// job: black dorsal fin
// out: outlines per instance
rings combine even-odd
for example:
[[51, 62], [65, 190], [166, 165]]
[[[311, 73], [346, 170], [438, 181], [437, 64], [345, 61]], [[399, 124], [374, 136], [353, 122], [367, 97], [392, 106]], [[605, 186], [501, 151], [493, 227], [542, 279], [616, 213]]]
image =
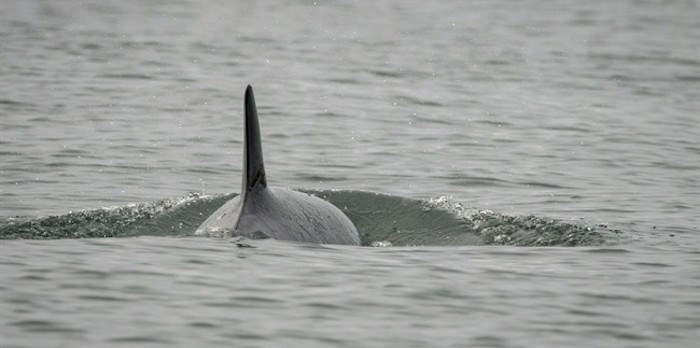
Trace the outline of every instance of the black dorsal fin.
[[248, 85], [245, 95], [244, 109], [245, 109], [244, 158], [243, 170], [242, 195], [248, 192], [266, 188], [267, 184], [264, 166], [260, 131], [255, 101], [252, 87]]

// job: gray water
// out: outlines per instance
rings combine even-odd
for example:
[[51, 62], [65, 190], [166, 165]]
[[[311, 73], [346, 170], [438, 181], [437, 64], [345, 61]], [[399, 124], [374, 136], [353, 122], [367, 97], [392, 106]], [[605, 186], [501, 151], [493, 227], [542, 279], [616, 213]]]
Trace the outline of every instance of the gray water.
[[[0, 238], [0, 347], [147, 346], [299, 346], [640, 347], [695, 347], [700, 339], [700, 6], [697, 1], [542, 2], [530, 1], [415, 2], [403, 1], [358, 4], [349, 2], [44, 1], [0, 1]], [[280, 242], [189, 237], [198, 221], [240, 187], [242, 94], [247, 83], [255, 86], [269, 180], [272, 185], [316, 190], [347, 213], [360, 228], [364, 244], [390, 240], [394, 248], [318, 246]], [[128, 235], [133, 238], [75, 238]]]

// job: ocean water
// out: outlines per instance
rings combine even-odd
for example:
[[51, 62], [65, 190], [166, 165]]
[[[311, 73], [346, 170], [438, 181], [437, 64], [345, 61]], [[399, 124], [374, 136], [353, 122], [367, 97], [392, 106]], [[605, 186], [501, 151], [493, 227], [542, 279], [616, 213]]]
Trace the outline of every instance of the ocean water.
[[[0, 12], [0, 347], [158, 346], [519, 347], [697, 347], [700, 336], [700, 7], [699, 1], [459, 1], [449, 2], [387, 1], [370, 4], [340, 1], [74, 1], [2, 0]], [[268, 178], [271, 185], [298, 188], [326, 199], [348, 214], [360, 232], [364, 247], [310, 245], [277, 241], [193, 237], [197, 225], [240, 189], [243, 93], [247, 84], [255, 86]]]

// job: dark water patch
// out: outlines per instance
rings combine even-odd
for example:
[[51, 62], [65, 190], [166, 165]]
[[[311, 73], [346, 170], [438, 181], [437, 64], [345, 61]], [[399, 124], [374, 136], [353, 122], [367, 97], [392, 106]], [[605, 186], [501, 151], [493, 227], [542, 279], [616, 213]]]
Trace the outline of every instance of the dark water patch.
[[452, 125], [454, 124], [450, 122], [442, 119], [432, 118], [427, 117], [418, 115], [413, 115], [409, 118], [414, 121], [418, 123], [428, 123], [437, 124], [448, 125]]
[[332, 311], [337, 311], [341, 310], [346, 309], [345, 307], [331, 303], [321, 302], [313, 302], [309, 303], [304, 303], [303, 306], [306, 307], [316, 309]]
[[[306, 341], [319, 342], [321, 347], [335, 347], [348, 346], [349, 342], [344, 340], [331, 337], [320, 336], [316, 335], [310, 335], [306, 332], [293, 330], [281, 330], [280, 335], [287, 340], [292, 339]], [[297, 346], [308, 346], [305, 344], [300, 344]], [[293, 343], [292, 346], [296, 346]], [[313, 344], [309, 346], [314, 346]]]
[[636, 285], [643, 286], [652, 286], [670, 284], [671, 282], [667, 280], [653, 279], [655, 280], [648, 280], [637, 282]]
[[573, 315], [577, 316], [598, 317], [605, 317], [608, 315], [604, 313], [595, 312], [587, 310], [579, 309], [571, 309], [573, 310], [568, 310], [567, 313]]
[[244, 340], [246, 340], [263, 341], [268, 339], [268, 337], [260, 334], [250, 333], [234, 333], [232, 334], [226, 334], [223, 336], [230, 338]]
[[409, 96], [403, 95], [398, 95], [393, 98], [403, 102], [407, 102], [415, 105], [426, 106], [440, 107], [444, 105], [436, 101], [430, 100], [425, 100]]
[[405, 76], [405, 72], [398, 70], [369, 70], [369, 73], [375, 76], [380, 77], [397, 78], [401, 78]]
[[663, 263], [649, 262], [634, 262], [633, 265], [645, 267], [659, 268], [663, 268], [674, 267], [671, 265]]
[[32, 128], [32, 126], [24, 124], [4, 124], [3, 126], [3, 130], [6, 131], [14, 130], [19, 129], [27, 129]]
[[[46, 167], [53, 168], [64, 168], [68, 167], [73, 168], [95, 168], [97, 169], [108, 168], [108, 166], [97, 164], [85, 163], [87, 164], [78, 163], [69, 161], [65, 162], [50, 162], [45, 164]], [[96, 156], [62, 156], [66, 158], [87, 159], [97, 159], [101, 157]], [[68, 177], [72, 176], [69, 174], [58, 174], [61, 176]], [[62, 157], [60, 156], [51, 156], [54, 157]]]
[[460, 269], [450, 268], [438, 265], [432, 265], [431, 270], [436, 274], [445, 273], [456, 274], [460, 274], [465, 273]]
[[636, 95], [643, 96], [656, 96], [658, 97], [666, 95], [666, 93], [653, 89], [645, 87], [639, 87], [634, 90], [634, 94]]
[[162, 61], [156, 60], [145, 60], [140, 63], [144, 66], [159, 67], [165, 67], [169, 65], [168, 63]]
[[680, 75], [675, 77], [676, 80], [684, 82], [700, 82], [700, 75]]
[[99, 50], [103, 48], [100, 44], [91, 42], [87, 43], [84, 43], [79, 45], [80, 50], [81, 49], [90, 51], [95, 50]]
[[493, 59], [487, 59], [483, 61], [483, 64], [487, 65], [496, 66], [504, 66], [511, 65], [513, 62], [507, 60], [501, 59], [495, 59], [491, 58]]
[[210, 52], [216, 52], [219, 47], [219, 46], [209, 44], [209, 43], [199, 41], [191, 44], [190, 46], [196, 50], [209, 53]]
[[432, 301], [439, 301], [444, 300], [461, 302], [462, 301], [474, 301], [474, 296], [464, 292], [447, 289], [432, 289], [430, 290], [414, 292], [408, 296], [412, 299]]
[[21, 267], [28, 265], [25, 263], [13, 261], [0, 261], [0, 266], [11, 266], [16, 267], [14, 266]]
[[[200, 245], [196, 245], [191, 246], [188, 244], [176, 244], [168, 246], [168, 250], [181, 251], [179, 250], [186, 251], [198, 252], [213, 253], [223, 252], [231, 250], [223, 246], [220, 248], [207, 247]], [[226, 202], [224, 200], [219, 206]], [[202, 220], [206, 219], [207, 216], [202, 218]], [[176, 236], [172, 238], [177, 238]], [[196, 227], [199, 225], [195, 226]]]
[[535, 249], [524, 249], [502, 248], [489, 248], [479, 252], [485, 255], [491, 255], [499, 257], [508, 256], [514, 256], [519, 258], [532, 257], [539, 257], [541, 254]]
[[495, 138], [497, 139], [492, 139], [492, 142], [502, 144], [520, 144], [520, 141], [518, 140], [506, 138]]
[[[561, 325], [573, 326], [578, 327], [594, 327], [592, 328], [602, 327], [606, 328], [625, 329], [629, 326], [624, 323], [607, 322], [601, 320], [597, 321], [583, 320], [577, 320], [567, 323], [561, 323]], [[551, 322], [548, 323], [551, 325]], [[545, 322], [541, 322], [544, 324]]]
[[161, 336], [127, 336], [123, 337], [119, 337], [108, 339], [108, 342], [118, 343], [135, 344], [160, 343], [167, 344], [173, 343], [173, 341], [165, 338]]
[[120, 288], [127, 292], [125, 293], [136, 294], [155, 294], [155, 292], [151, 289], [145, 286], [139, 285], [127, 285]]
[[183, 76], [179, 75], [181, 76], [176, 76], [172, 77], [172, 80], [179, 83], [184, 84], [189, 84], [198, 82], [198, 80], [197, 79], [184, 76]]
[[220, 172], [216, 170], [211, 169], [207, 169], [207, 167], [201, 167], [197, 168], [189, 168], [188, 167], [187, 172], [191, 173], [204, 174], [220, 174]]
[[194, 280], [187, 280], [183, 281], [179, 280], [175, 281], [176, 284], [181, 285], [191, 286], [198, 287], [205, 287], [209, 289], [226, 289], [227, 285], [225, 284], [213, 282], [209, 282], [198, 279]]
[[360, 165], [345, 164], [337, 163], [330, 163], [323, 165], [330, 168], [352, 169], [355, 169], [360, 168]]
[[32, 179], [30, 179], [14, 180], [15, 185], [22, 184], [55, 184], [59, 181], [55, 180], [43, 180], [36, 178]]
[[330, 177], [328, 176], [314, 175], [310, 175], [300, 174], [302, 175], [297, 175], [295, 176], [297, 179], [314, 182], [325, 182], [344, 181], [348, 178], [337, 176]]
[[626, 249], [608, 248], [599, 248], [597, 249], [584, 249], [581, 251], [585, 253], [604, 254], [622, 254], [628, 253], [632, 252]]
[[470, 176], [464, 175], [459, 175], [451, 178], [449, 181], [451, 185], [466, 187], [474, 186], [479, 187], [511, 187], [515, 184], [509, 181], [493, 177]]
[[241, 63], [235, 59], [231, 59], [233, 60], [228, 60], [222, 63], [222, 65], [226, 67], [235, 68], [241, 65]]
[[506, 347], [511, 347], [512, 343], [505, 339], [501, 337], [490, 335], [478, 335], [470, 339], [470, 344], [464, 345], [470, 347], [489, 347], [493, 348]]
[[582, 252], [591, 253], [602, 253], [606, 254], [610, 253], [614, 254], [623, 253], [630, 253], [630, 251], [625, 249], [611, 248], [597, 248], [595, 249], [583, 249]]
[[50, 279], [48, 278], [43, 276], [37, 275], [27, 275], [19, 278], [20, 280], [27, 281], [45, 281]]
[[473, 122], [480, 124], [490, 125], [498, 127], [507, 126], [512, 126], [512, 123], [500, 120], [495, 120], [482, 119], [473, 121]]
[[260, 305], [256, 303], [236, 302], [224, 302], [219, 301], [215, 302], [205, 302], [200, 305], [211, 308], [229, 308], [233, 310], [238, 309], [256, 309], [260, 308]]
[[33, 105], [28, 103], [13, 100], [7, 99], [0, 99], [0, 105], [17, 106], [28, 106]]
[[149, 75], [133, 73], [117, 73], [115, 74], [102, 74], [98, 76], [101, 77], [106, 78], [121, 79], [150, 80], [156, 78], [154, 77]]
[[[54, 122], [58, 121], [54, 118], [46, 117], [43, 116], [39, 117], [35, 117], [28, 120], [29, 122], [42, 123], [47, 123]], [[41, 139], [45, 139], [47, 138], [43, 138]]]
[[606, 77], [608, 80], [612, 80], [618, 82], [629, 82], [634, 80], [635, 78], [631, 76], [619, 74], [612, 74]]
[[162, 48], [169, 47], [172, 45], [167, 41], [146, 40], [142, 41], [125, 40], [118, 42], [118, 47], [124, 49], [143, 48]]
[[89, 291], [100, 292], [109, 291], [110, 289], [102, 284], [96, 283], [80, 282], [82, 283], [70, 283], [60, 284], [58, 287], [59, 289], [72, 291], [76, 290], [81, 291]]
[[583, 330], [584, 334], [594, 336], [598, 335], [614, 337], [614, 338], [622, 340], [643, 341], [647, 341], [651, 337], [635, 333], [620, 331], [609, 329], [594, 329], [592, 330]]
[[362, 82], [356, 79], [346, 78], [331, 78], [327, 80], [327, 81], [333, 84], [352, 85], [358, 85], [362, 83]]
[[22, 328], [25, 332], [40, 333], [80, 333], [85, 332], [84, 330], [76, 329], [63, 326], [57, 323], [51, 321], [43, 320], [35, 319], [37, 320], [25, 320], [10, 322], [7, 324], [10, 326], [14, 326]]
[[57, 153], [51, 155], [54, 157], [73, 157], [83, 155], [87, 155], [91, 153], [86, 150], [80, 149], [65, 148], [61, 150]]
[[542, 129], [558, 131], [566, 131], [582, 133], [590, 133], [592, 130], [588, 128], [573, 126], [567, 125], [569, 126], [553, 126], [543, 127]]
[[314, 116], [322, 117], [327, 118], [344, 118], [347, 116], [333, 112], [327, 111], [323, 111], [325, 112], [319, 112], [314, 114]]
[[589, 208], [583, 209], [583, 208], [579, 210], [582, 212], [597, 212], [610, 213], [614, 213], [627, 214], [632, 213], [636, 210], [631, 209], [615, 208]]
[[690, 67], [695, 67], [700, 66], [700, 60], [696, 59], [679, 57], [657, 56], [633, 54], [621, 54], [606, 52], [604, 53], [593, 53], [588, 55], [590, 58], [608, 61], [614, 61], [636, 63], [650, 62], [652, 63], [675, 64]]
[[160, 277], [166, 277], [170, 275], [169, 273], [149, 271], [140, 270], [134, 269], [129, 269], [131, 270], [123, 271], [113, 271], [111, 274], [115, 276], [121, 275], [128, 276], [139, 276]]
[[74, 297], [80, 300], [94, 301], [105, 302], [127, 302], [131, 301], [129, 299], [112, 296], [104, 295], [81, 295]]
[[517, 183], [528, 187], [548, 188], [555, 189], [563, 189], [570, 188], [570, 187], [558, 185], [557, 184], [542, 182], [530, 181], [526, 181]]
[[275, 299], [266, 297], [256, 296], [234, 296], [229, 298], [233, 302], [240, 302], [251, 303], [251, 304], [255, 303], [274, 304], [281, 303], [282, 301]]
[[267, 37], [257, 36], [251, 36], [243, 35], [237, 39], [241, 42], [247, 42], [259, 44], [276, 44], [276, 41], [271, 38]]
[[82, 277], [80, 278], [88, 277], [94, 279], [105, 279], [109, 278], [112, 274], [109, 272], [108, 272], [89, 269], [85, 270], [79, 270], [71, 272], [73, 274]]
[[585, 81], [559, 81], [555, 83], [555, 85], [562, 88], [574, 90], [579, 91], [587, 90], [588, 91], [600, 91], [605, 89], [599, 84], [583, 80]]
[[218, 325], [207, 322], [202, 322], [196, 321], [198, 322], [191, 322], [187, 324], [187, 326], [197, 328], [216, 328], [220, 326]]
[[642, 298], [638, 297], [633, 297], [625, 295], [620, 295], [612, 293], [584, 293], [580, 294], [580, 296], [594, 300], [607, 301], [616, 303], [622, 301], [628, 301], [640, 304], [644, 303], [649, 304], [660, 304], [664, 302], [664, 301], [651, 298], [647, 297]]
[[184, 263], [200, 265], [204, 265], [213, 264], [210, 262], [199, 259], [188, 259], [182, 262], [184, 262]]

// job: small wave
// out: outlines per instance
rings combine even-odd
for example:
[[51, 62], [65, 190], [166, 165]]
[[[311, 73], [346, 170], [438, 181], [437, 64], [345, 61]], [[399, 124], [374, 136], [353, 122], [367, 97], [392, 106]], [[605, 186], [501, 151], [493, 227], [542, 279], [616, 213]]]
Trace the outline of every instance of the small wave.
[[26, 103], [18, 101], [6, 99], [0, 99], [0, 105], [10, 105], [14, 106], [31, 105]]
[[562, 189], [567, 188], [566, 186], [558, 185], [558, 184], [542, 182], [534, 181], [522, 181], [524, 182], [519, 182], [519, 184], [529, 187], [549, 188], [554, 189]]
[[452, 185], [464, 187], [475, 186], [480, 187], [484, 186], [503, 187], [512, 187], [516, 185], [513, 182], [493, 177], [479, 176], [457, 175], [448, 178], [451, 179], [450, 184]]
[[331, 78], [327, 80], [332, 84], [354, 85], [358, 85], [361, 84], [361, 81], [351, 78]]
[[[416, 98], [411, 96], [403, 95], [398, 95], [393, 98], [403, 102], [404, 101], [410, 103], [414, 105], [440, 107], [444, 105], [434, 100], [427, 100]], [[439, 120], [435, 119], [437, 120], [430, 120], [433, 121], [440, 121], [444, 122], [446, 121]]]
[[399, 78], [404, 76], [404, 73], [401, 71], [380, 70], [379, 70], [370, 70], [369, 72], [373, 75], [379, 77]]
[[133, 73], [118, 73], [114, 74], [103, 74], [99, 76], [105, 78], [126, 79], [138, 79], [147, 80], [154, 79], [154, 77], [149, 75]]

